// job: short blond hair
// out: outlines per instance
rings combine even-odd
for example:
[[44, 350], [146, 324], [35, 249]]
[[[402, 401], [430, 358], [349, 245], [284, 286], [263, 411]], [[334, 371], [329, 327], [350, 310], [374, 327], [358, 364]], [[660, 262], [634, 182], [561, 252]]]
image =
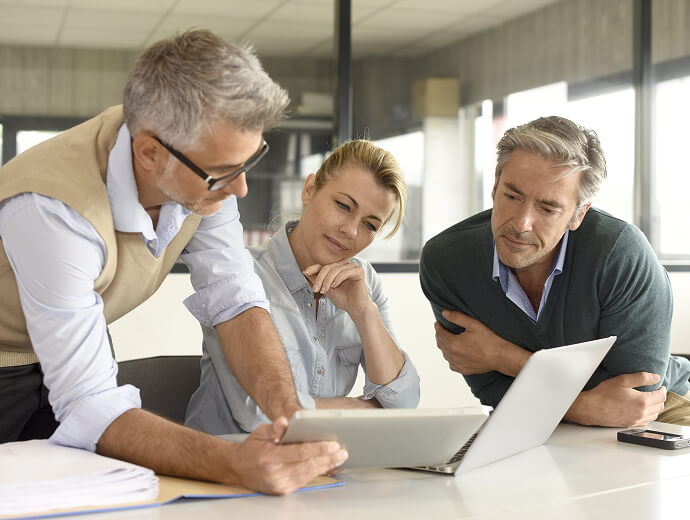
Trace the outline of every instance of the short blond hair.
[[[394, 193], [397, 205], [397, 215], [394, 227], [386, 237], [387, 238], [395, 234], [399, 229], [402, 223], [407, 193], [407, 188], [403, 173], [396, 158], [392, 153], [381, 148], [366, 140], [361, 139], [346, 142], [334, 149], [322, 164], [316, 174], [315, 186], [317, 190], [323, 186], [331, 179], [341, 173], [344, 167], [354, 165], [359, 166], [371, 172], [374, 176], [378, 184]], [[384, 224], [391, 220], [389, 216]]]

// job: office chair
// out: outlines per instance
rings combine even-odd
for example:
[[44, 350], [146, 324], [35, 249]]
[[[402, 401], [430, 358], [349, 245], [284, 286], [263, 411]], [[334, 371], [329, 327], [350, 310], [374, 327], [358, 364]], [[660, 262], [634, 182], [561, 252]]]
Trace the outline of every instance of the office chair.
[[180, 423], [184, 422], [187, 405], [193, 393], [199, 386], [201, 372], [200, 365], [200, 356], [160, 356], [119, 362], [118, 381], [119, 385], [130, 384], [140, 389], [142, 404], [142, 408]]

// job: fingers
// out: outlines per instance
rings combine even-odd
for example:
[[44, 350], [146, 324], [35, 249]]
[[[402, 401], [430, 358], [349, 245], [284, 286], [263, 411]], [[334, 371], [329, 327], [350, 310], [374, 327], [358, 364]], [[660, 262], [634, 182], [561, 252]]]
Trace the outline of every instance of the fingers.
[[318, 266], [320, 265], [311, 266], [304, 270], [303, 274], [309, 278], [311, 282], [313, 293], [325, 293], [331, 286], [335, 277], [342, 268], [352, 264], [347, 260], [343, 260], [333, 264]]
[[443, 317], [450, 322], [465, 328], [471, 327], [476, 321], [465, 314], [459, 311], [455, 311], [443, 310], [442, 313]]
[[343, 281], [346, 279], [357, 279], [358, 272], [362, 269], [358, 265], [348, 261], [346, 264], [340, 265], [335, 264], [329, 269], [327, 274], [324, 277], [321, 283], [320, 292], [323, 294], [327, 294], [330, 289], [339, 285], [335, 283], [336, 278], [342, 275]]
[[645, 415], [638, 421], [633, 424], [627, 425], [631, 427], [641, 426], [645, 426], [649, 423], [657, 419], [659, 415], [664, 409], [663, 403], [659, 404], [651, 409], [645, 411]]
[[277, 444], [282, 437], [288, 425], [287, 419], [283, 417], [279, 417], [272, 423], [260, 424], [249, 436], [250, 439], [257, 440]]
[[654, 385], [658, 383], [661, 377], [657, 374], [646, 372], [636, 372], [638, 373], [622, 374], [610, 379], [617, 384], [630, 388], [634, 388], [642, 386]]
[[322, 266], [318, 264], [314, 264], [304, 269], [302, 272], [309, 282], [309, 283], [313, 285], [315, 277], [318, 273], [321, 270]]
[[[326, 294], [331, 287], [336, 287], [345, 280], [349, 278], [356, 278], [357, 273], [362, 270], [357, 264], [348, 260], [342, 260], [333, 264], [318, 266], [311, 266], [301, 272], [310, 279], [314, 293]], [[335, 283], [336, 278], [342, 273], [348, 273], [341, 277], [339, 283]]]
[[666, 388], [662, 386], [657, 390], [649, 392], [644, 392], [647, 396], [648, 402], [651, 405], [656, 405], [660, 403], [662, 404], [662, 411], [663, 409], [663, 404], [666, 400], [667, 394]]
[[632, 420], [630, 426], [634, 426], [645, 425], [652, 421], [657, 419], [658, 415], [664, 410], [666, 395], [666, 388], [662, 386], [659, 390], [647, 392], [643, 392], [632, 390], [636, 396], [635, 401], [638, 403], [636, 408], [637, 410], [636, 417]]
[[349, 264], [353, 267], [347, 267], [343, 269], [338, 273], [337, 273], [329, 287], [335, 288], [340, 286], [343, 282], [349, 279], [352, 280], [364, 280], [364, 271], [359, 265], [352, 263]]
[[307, 277], [312, 277], [316, 275], [320, 270], [322, 266], [319, 264], [316, 264], [309, 266], [302, 271], [303, 274]]
[[265, 441], [275, 443], [279, 440], [282, 435], [281, 429], [273, 423], [266, 423], [268, 424], [263, 424], [257, 427], [254, 431], [250, 433], [249, 438], [256, 440]]
[[[313, 459], [331, 459], [334, 461], [339, 458], [342, 451], [346, 456], [347, 452], [341, 448], [338, 442], [332, 441], [325, 441], [321, 442], [312, 442], [282, 445], [276, 447], [277, 450], [275, 462], [281, 464], [296, 464]], [[338, 464], [334, 463], [333, 467]]]
[[451, 335], [439, 322], [435, 322], [434, 325], [436, 333], [435, 335], [436, 339], [437, 347], [442, 350], [445, 355], [445, 352], [448, 348], [448, 342], [447, 344], [448, 339]]
[[[287, 494], [298, 489], [311, 481], [318, 476], [330, 473], [338, 466], [343, 464], [347, 458], [347, 452], [339, 448], [337, 451], [326, 455], [312, 457], [290, 464], [286, 464], [273, 472], [269, 479], [269, 493], [281, 495]], [[287, 448], [290, 446], [283, 446], [280, 448]]]
[[317, 477], [332, 471], [337, 467], [342, 465], [346, 461], [348, 457], [347, 451], [338, 447], [337, 451], [322, 456], [310, 458], [305, 461], [297, 463], [294, 467], [295, 473], [299, 479], [308, 482]]
[[272, 432], [273, 438], [276, 443], [280, 441], [286, 430], [288, 426], [288, 420], [284, 417], [278, 417], [272, 424]]

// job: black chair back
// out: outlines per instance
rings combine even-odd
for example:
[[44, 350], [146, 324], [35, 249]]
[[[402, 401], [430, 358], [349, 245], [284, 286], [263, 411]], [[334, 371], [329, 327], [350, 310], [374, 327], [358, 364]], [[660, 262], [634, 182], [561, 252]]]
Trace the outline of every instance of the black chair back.
[[142, 408], [180, 423], [184, 422], [187, 405], [193, 393], [199, 386], [201, 372], [200, 365], [200, 356], [160, 356], [119, 362], [118, 381], [119, 385], [130, 384], [140, 389], [142, 401]]

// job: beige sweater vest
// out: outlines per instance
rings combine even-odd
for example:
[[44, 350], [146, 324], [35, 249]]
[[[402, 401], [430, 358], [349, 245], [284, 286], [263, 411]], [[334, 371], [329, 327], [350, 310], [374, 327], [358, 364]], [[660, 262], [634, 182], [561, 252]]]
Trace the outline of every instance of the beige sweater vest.
[[[149, 252], [140, 234], [115, 231], [105, 184], [108, 158], [123, 120], [122, 107], [118, 106], [108, 109], [99, 115], [21, 154], [0, 168], [0, 201], [24, 192], [34, 192], [60, 200], [75, 210], [91, 223], [105, 243], [107, 254], [103, 270], [94, 283], [94, 289], [103, 298], [106, 323], [111, 323], [139, 305], [155, 292], [171, 269], [182, 250], [193, 236], [200, 222], [200, 217], [193, 214], [187, 217], [180, 231], [157, 259]], [[0, 247], [0, 367], [24, 365], [37, 362], [20, 303], [15, 276], [5, 253], [4, 247]]]

